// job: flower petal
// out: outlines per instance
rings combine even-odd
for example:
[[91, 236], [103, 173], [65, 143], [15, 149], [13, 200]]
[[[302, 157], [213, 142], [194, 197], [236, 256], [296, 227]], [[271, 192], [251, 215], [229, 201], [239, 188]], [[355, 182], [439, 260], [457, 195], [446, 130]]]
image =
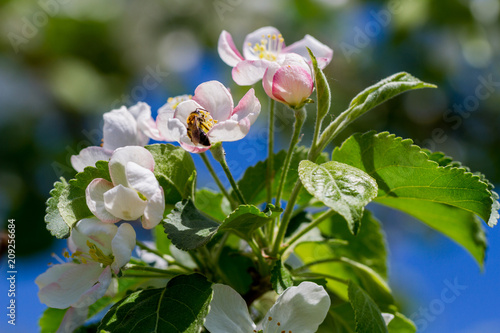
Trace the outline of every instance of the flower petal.
[[262, 79], [267, 68], [272, 62], [265, 60], [246, 60], [239, 63], [233, 68], [232, 73], [232, 77], [235, 82], [239, 85], [244, 86], [248, 85], [252, 85]]
[[103, 269], [101, 268], [102, 272], [98, 278], [95, 284], [89, 289], [83, 293], [77, 302], [71, 306], [78, 307], [86, 307], [91, 305], [104, 296], [111, 282], [112, 276], [110, 266]]
[[193, 153], [199, 153], [207, 151], [210, 147], [211, 146], [195, 145], [194, 145], [187, 135], [185, 135], [180, 138], [179, 142], [182, 148], [183, 148], [187, 151]]
[[251, 319], [245, 302], [239, 294], [229, 286], [221, 284], [214, 284], [212, 288], [214, 292], [210, 305], [210, 309], [205, 321], [205, 327], [212, 333], [245, 333], [254, 332], [256, 326]]
[[233, 100], [231, 95], [227, 88], [221, 83], [217, 81], [209, 81], [201, 84], [196, 88], [193, 100], [200, 104], [204, 109], [210, 112], [210, 114], [214, 120], [221, 121], [227, 120], [233, 110]]
[[246, 36], [243, 47], [243, 54], [246, 60], [256, 60], [260, 58], [253, 53], [253, 48], [256, 43], [260, 45], [262, 40], [265, 39], [267, 40], [269, 35], [273, 36], [274, 35], [278, 36], [281, 33], [275, 28], [270, 26], [266, 26], [256, 30]]
[[389, 324], [394, 318], [395, 317], [394, 314], [388, 313], [382, 313], [382, 316], [387, 327], [388, 324], [389, 326]]
[[189, 100], [187, 101], [181, 102], [177, 107], [174, 114], [174, 118], [179, 120], [184, 126], [187, 126], [187, 119], [191, 113], [195, 111], [198, 108], [205, 108], [193, 100]]
[[108, 223], [114, 223], [119, 221], [120, 219], [115, 216], [111, 214], [105, 209], [104, 200], [104, 193], [112, 189], [114, 184], [104, 179], [100, 178], [96, 178], [90, 182], [86, 189], [86, 201], [87, 205], [90, 210], [97, 218], [103, 222]]
[[149, 199], [146, 207], [144, 213], [142, 220], [142, 224], [143, 228], [147, 229], [151, 229], [158, 225], [163, 218], [163, 216], [165, 209], [165, 200], [163, 188], [159, 187], [158, 192]]
[[172, 114], [172, 118], [175, 111], [175, 110], [180, 103], [192, 99], [192, 95], [183, 94], [185, 95], [180, 95], [173, 97], [168, 98], [167, 102], [163, 106], [158, 109], [158, 115], [165, 113]]
[[226, 141], [230, 142], [239, 140], [243, 138], [248, 134], [250, 127], [251, 123], [248, 118], [244, 118], [240, 121], [232, 120], [232, 119], [221, 122], [217, 124], [207, 133], [211, 143], [221, 142]]
[[308, 71], [301, 66], [293, 66], [288, 65], [279, 68], [276, 72], [273, 78], [272, 95], [276, 99], [284, 102], [290, 106], [293, 107], [300, 105], [311, 95], [314, 87], [314, 82], [309, 71]]
[[80, 308], [70, 307], [66, 312], [60, 325], [56, 333], [72, 333], [86, 322], [89, 310], [89, 308], [87, 307]]
[[232, 67], [236, 66], [236, 64], [244, 59], [239, 52], [235, 46], [232, 38], [231, 34], [224, 30], [223, 30], [219, 36], [218, 45], [218, 51], [219, 55], [224, 62], [228, 65]]
[[319, 67], [322, 68], [326, 67], [332, 59], [333, 55], [333, 50], [310, 35], [306, 35], [303, 39], [294, 43], [283, 49], [283, 53], [295, 53], [300, 55], [307, 60], [311, 59], [306, 48], [307, 46], [311, 50], [315, 57], [317, 58]]
[[132, 252], [135, 247], [136, 243], [136, 234], [132, 226], [127, 223], [122, 223], [118, 229], [115, 236], [112, 240], [111, 246], [114, 260], [111, 267], [115, 274], [119, 273], [120, 268], [129, 262], [131, 257]]
[[146, 149], [142, 147], [138, 146], [126, 146], [128, 147], [119, 148], [114, 151], [112, 156], [109, 162], [110, 175], [114, 185], [120, 184], [129, 187], [128, 180], [127, 182], [126, 172], [125, 168], [128, 162], [134, 162], [143, 167], [152, 171], [154, 170], [154, 166], [155, 164], [154, 159], [150, 152]]
[[103, 116], [104, 120], [103, 135], [103, 148], [107, 150], [113, 151], [117, 148], [132, 145], [143, 145], [147, 144], [148, 139], [143, 136], [137, 134], [137, 122], [131, 113], [129, 113], [126, 107], [122, 106], [120, 109], [116, 109], [106, 113]]
[[250, 124], [253, 124], [259, 115], [261, 110], [261, 106], [260, 101], [256, 98], [254, 89], [252, 88], [245, 94], [238, 104], [234, 109], [230, 118], [237, 121], [240, 121], [245, 118], [249, 118]]
[[131, 188], [132, 188], [142, 194], [148, 199], [149, 199], [156, 194], [160, 187], [160, 186], [155, 176], [152, 171], [141, 166], [134, 162], [128, 162], [126, 166], [126, 172], [127, 180]]
[[105, 207], [111, 214], [124, 220], [132, 221], [137, 219], [143, 215], [147, 202], [141, 199], [136, 191], [130, 188], [125, 187], [121, 185], [119, 185], [104, 193], [104, 199]]
[[302, 282], [299, 286], [288, 288], [283, 294], [279, 296], [276, 302], [266, 314], [265, 318], [271, 318], [271, 320], [264, 320], [263, 327], [264, 332], [273, 332], [277, 329], [279, 324], [279, 331], [308, 333], [312, 333], [316, 332], [319, 325], [323, 322], [330, 307], [330, 299], [323, 287], [311, 282]]
[[82, 149], [78, 155], [71, 156], [71, 163], [74, 169], [78, 172], [84, 171], [84, 168], [90, 166], [95, 166], [95, 163], [100, 160], [109, 161], [110, 157], [111, 157], [112, 151], [105, 150], [104, 148], [96, 146], [93, 146]]
[[[164, 141], [158, 130], [156, 124], [151, 115], [151, 110], [149, 105], [143, 102], [138, 102], [137, 104], [129, 108], [128, 111], [135, 117], [137, 124], [138, 135], [140, 133], [144, 135], [149, 138], [159, 141]], [[146, 143], [144, 144], [148, 144], [145, 138]]]
[[90, 263], [86, 264], [68, 263], [51, 266], [48, 270], [39, 276], [35, 281], [39, 288], [38, 295], [41, 303], [53, 308], [64, 309], [78, 302], [81, 296], [93, 287], [95, 283], [99, 278], [104, 269], [100, 267], [100, 263]]
[[112, 253], [111, 248], [112, 239], [116, 234], [118, 229], [115, 224], [102, 223], [101, 221], [92, 218], [90, 219], [84, 219], [79, 221], [73, 229], [68, 240], [68, 247], [73, 252], [79, 250], [82, 252], [88, 252], [89, 249], [86, 241], [92, 242], [102, 250], [104, 254], [108, 255]]
[[179, 138], [184, 135], [187, 135], [186, 125], [184, 124], [178, 119], [173, 118], [173, 114], [162, 113], [157, 118], [157, 123], [158, 129], [164, 140], [170, 142], [175, 141], [179, 141]]
[[271, 63], [266, 70], [263, 77], [262, 81], [263, 87], [267, 95], [272, 98], [276, 100], [276, 97], [273, 96], [272, 88], [273, 86], [273, 80], [274, 76], [279, 68], [280, 68], [280, 65], [276, 63]]

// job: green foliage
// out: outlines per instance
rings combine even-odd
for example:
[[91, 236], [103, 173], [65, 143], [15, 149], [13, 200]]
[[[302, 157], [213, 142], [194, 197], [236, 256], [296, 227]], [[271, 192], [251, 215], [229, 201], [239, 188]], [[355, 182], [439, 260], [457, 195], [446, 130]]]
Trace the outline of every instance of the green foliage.
[[251, 271], [255, 272], [256, 268], [254, 266], [253, 262], [249, 257], [237, 250], [227, 246], [225, 246], [220, 254], [218, 265], [224, 279], [227, 283], [229, 285], [239, 293], [243, 295], [249, 292], [253, 281], [250, 273]]
[[199, 210], [213, 218], [219, 221], [223, 221], [231, 212], [231, 206], [229, 202], [222, 193], [213, 192], [207, 189], [203, 189], [196, 191], [195, 201], [195, 205]]
[[203, 276], [198, 274], [178, 276], [169, 281], [165, 288], [140, 290], [129, 295], [114, 305], [103, 318], [98, 329], [99, 332], [111, 332], [115, 333], [135, 331], [139, 333], [146, 332], [150, 333], [155, 332], [167, 333], [171, 332], [198, 333], [202, 328], [204, 319], [207, 314], [212, 295], [211, 283]]
[[407, 318], [402, 314], [398, 312], [394, 314], [395, 316], [391, 321], [388, 326], [388, 329], [389, 333], [416, 333], [417, 329], [413, 322]]
[[199, 210], [197, 210], [194, 204], [190, 199], [187, 199], [177, 203], [171, 213], [166, 217], [164, 227], [169, 239], [170, 239], [175, 246], [182, 250], [190, 250], [195, 249], [204, 245], [210, 240], [217, 231], [219, 224], [203, 215]]
[[427, 154], [409, 140], [404, 140], [386, 132], [377, 134], [369, 132], [362, 135], [358, 134], [351, 137], [340, 147], [335, 149], [332, 155], [332, 159], [364, 170], [377, 181], [379, 188], [378, 196], [375, 201], [401, 210], [420, 219], [430, 226], [437, 229], [463, 246], [481, 263], [484, 257], [485, 243], [484, 234], [479, 223], [472, 215], [476, 214], [493, 226], [496, 222], [497, 217], [496, 206], [496, 199], [488, 184], [480, 177], [469, 172], [464, 168], [457, 168], [450, 165], [441, 166], [436, 162], [429, 159]]
[[57, 331], [63, 319], [65, 314], [68, 309], [63, 309], [47, 308], [43, 313], [43, 314], [39, 321], [39, 325], [42, 333], [53, 333]]
[[174, 146], [170, 144], [152, 144], [144, 147], [152, 154], [155, 161], [155, 166], [154, 173], [160, 184], [164, 190], [165, 196], [165, 201], [166, 205], [173, 205], [182, 200], [194, 196], [194, 192], [196, 177], [196, 172], [193, 160], [190, 154], [182, 148]]
[[294, 285], [292, 275], [282, 262], [281, 260], [277, 260], [271, 272], [271, 283], [273, 288], [278, 294], [282, 294], [286, 289]]
[[356, 323], [356, 332], [359, 333], [389, 333], [381, 314], [380, 310], [375, 303], [367, 293], [353, 282], [349, 282], [348, 290], [349, 300], [354, 311]]
[[331, 93], [330, 88], [325, 75], [322, 70], [318, 66], [317, 59], [309, 48], [307, 48], [309, 54], [311, 59], [314, 71], [315, 80], [315, 84], [317, 99], [317, 109], [318, 111], [317, 116], [320, 120], [324, 118], [328, 113], [330, 108], [331, 102]]
[[64, 179], [54, 184], [54, 188], [51, 192], [51, 198], [48, 199], [45, 220], [47, 227], [51, 234], [58, 238], [64, 238], [69, 237], [70, 230], [76, 222], [84, 218], [93, 216], [88, 208], [86, 202], [85, 191], [90, 182], [96, 178], [102, 178], [110, 181], [108, 162], [104, 161], [98, 161], [95, 167], [86, 167], [83, 172], [78, 173], [74, 178], [67, 183]]
[[377, 194], [377, 182], [363, 171], [345, 164], [332, 161], [319, 165], [306, 160], [299, 163], [299, 174], [302, 183], [309, 193], [329, 207], [345, 218], [352, 233], [357, 234], [360, 222], [363, 215], [364, 208]]

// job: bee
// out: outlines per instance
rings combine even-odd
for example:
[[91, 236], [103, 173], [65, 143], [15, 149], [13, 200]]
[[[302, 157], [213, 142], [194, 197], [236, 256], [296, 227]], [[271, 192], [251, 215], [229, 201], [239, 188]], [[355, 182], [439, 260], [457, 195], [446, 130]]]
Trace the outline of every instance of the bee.
[[217, 121], [213, 120], [208, 111], [198, 108], [190, 114], [187, 119], [187, 135], [195, 145], [198, 144], [205, 146], [210, 146], [211, 144], [207, 134]]

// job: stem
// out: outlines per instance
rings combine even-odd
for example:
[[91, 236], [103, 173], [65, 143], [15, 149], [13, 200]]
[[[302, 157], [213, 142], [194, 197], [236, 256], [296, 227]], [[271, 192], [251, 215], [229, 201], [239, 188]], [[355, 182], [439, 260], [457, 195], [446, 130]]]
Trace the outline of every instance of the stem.
[[[314, 154], [317, 156], [342, 130], [355, 119], [350, 119], [349, 115], [350, 113], [348, 109], [342, 113], [331, 123], [325, 129], [321, 135], [317, 144], [317, 146], [313, 146], [314, 150]], [[310, 152], [312, 153], [313, 148]]]
[[278, 209], [281, 205], [280, 202], [282, 193], [284, 185], [290, 165], [292, 155], [295, 147], [299, 141], [300, 133], [301, 129], [306, 117], [306, 112], [304, 107], [299, 110], [295, 110], [295, 119], [294, 128], [288, 151], [285, 159], [283, 168], [278, 189], [276, 197], [276, 201], [275, 204]]
[[255, 241], [254, 239], [251, 239], [247, 242], [250, 247], [256, 256], [257, 257], [260, 268], [260, 272], [262, 276], [267, 276], [267, 265], [262, 255], [262, 253], [258, 245]]
[[296, 276], [300, 277], [311, 278], [316, 278], [314, 277], [320, 278], [324, 278], [333, 280], [344, 284], [347, 285], [349, 284], [349, 281], [332, 275], [320, 273], [316, 273], [308, 272], [304, 274], [297, 274]]
[[163, 269], [147, 266], [136, 265], [130, 264], [126, 264], [123, 268], [124, 271], [132, 270], [133, 271], [141, 271], [158, 273], [163, 275], [172, 277], [180, 274], [184, 274], [185, 272], [186, 271], [179, 270], [167, 269]]
[[293, 244], [300, 239], [300, 238], [313, 229], [322, 222], [326, 219], [336, 214], [336, 212], [330, 209], [326, 211], [311, 222], [304, 228], [302, 229], [298, 232], [288, 241], [286, 246], [281, 250], [281, 254], [282, 253]]
[[339, 262], [343, 261], [339, 258], [331, 258], [329, 259], [325, 259], [311, 262], [295, 269], [291, 272], [294, 273], [298, 273], [301, 271], [305, 270], [310, 267], [316, 265], [333, 262]]
[[268, 139], [268, 151], [267, 174], [266, 180], [267, 190], [267, 202], [271, 204], [272, 198], [272, 194], [274, 166], [274, 113], [275, 101], [270, 98], [269, 126]]
[[215, 160], [217, 160], [221, 165], [238, 199], [240, 204], [247, 204], [242, 194], [239, 189], [235, 180], [231, 173], [227, 164], [225, 156], [225, 152], [223, 148], [221, 143], [212, 145], [211, 152]]
[[222, 237], [214, 254], [214, 260], [216, 264], [218, 263], [219, 259], [225, 244], [229, 236], [229, 232], [226, 232]]
[[219, 188], [223, 194], [229, 201], [232, 204], [234, 204], [234, 200], [227, 191], [223, 185], [221, 181], [215, 172], [210, 162], [210, 161], [206, 155], [206, 153], [202, 152], [204, 153], [200, 153], [200, 155], [208, 170]]

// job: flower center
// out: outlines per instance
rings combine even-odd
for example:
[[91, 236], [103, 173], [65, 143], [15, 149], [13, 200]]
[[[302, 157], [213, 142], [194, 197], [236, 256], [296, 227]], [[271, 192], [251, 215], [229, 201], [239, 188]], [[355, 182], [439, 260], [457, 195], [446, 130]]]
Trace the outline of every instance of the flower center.
[[284, 40], [281, 34], [278, 35], [274, 34], [270, 34], [266, 35], [262, 35], [262, 39], [261, 39], [260, 43], [255, 43], [253, 46], [252, 43], [248, 43], [248, 45], [253, 54], [261, 59], [272, 61], [276, 61], [282, 49], [283, 44]]
[[206, 135], [213, 127], [217, 122], [217, 121], [212, 118], [209, 112], [200, 108], [198, 108], [190, 114], [187, 119], [187, 135], [195, 145], [199, 144], [205, 146], [211, 146], [208, 136]]
[[192, 99], [192, 95], [180, 95], [182, 96], [170, 97], [167, 99], [167, 103], [171, 106], [174, 111], [180, 103], [184, 101], [186, 101]]
[[74, 258], [80, 261], [81, 263], [86, 264], [88, 260], [100, 263], [105, 266], [109, 266], [113, 263], [114, 259], [114, 255], [105, 255], [100, 248], [99, 248], [93, 243], [87, 240], [87, 245], [89, 249], [89, 253], [85, 253], [80, 251], [75, 251], [71, 256], [71, 258]]

